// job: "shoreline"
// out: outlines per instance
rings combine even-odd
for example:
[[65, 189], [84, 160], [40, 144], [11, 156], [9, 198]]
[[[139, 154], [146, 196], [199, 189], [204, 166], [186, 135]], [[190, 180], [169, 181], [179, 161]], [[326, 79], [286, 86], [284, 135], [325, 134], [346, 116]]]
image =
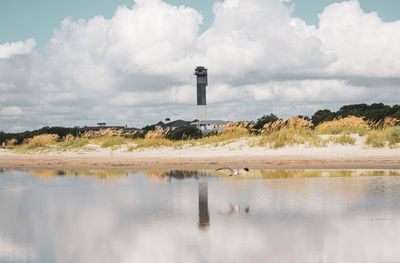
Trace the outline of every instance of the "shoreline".
[[400, 169], [400, 149], [384, 149], [362, 148], [355, 146], [340, 146], [320, 148], [315, 147], [307, 148], [297, 146], [274, 150], [253, 148], [229, 151], [225, 149], [217, 148], [190, 149], [178, 150], [166, 148], [158, 149], [149, 149], [144, 151], [126, 152], [122, 150], [116, 151], [105, 149], [93, 152], [33, 153], [17, 153], [7, 150], [0, 150], [0, 168], [11, 169], [57, 169], [66, 170], [70, 169], [93, 170], [124, 170], [147, 169], [152, 170], [167, 169], [176, 170], [199, 169], [214, 169], [226, 166], [235, 168], [248, 167], [252, 169], [390, 169]]

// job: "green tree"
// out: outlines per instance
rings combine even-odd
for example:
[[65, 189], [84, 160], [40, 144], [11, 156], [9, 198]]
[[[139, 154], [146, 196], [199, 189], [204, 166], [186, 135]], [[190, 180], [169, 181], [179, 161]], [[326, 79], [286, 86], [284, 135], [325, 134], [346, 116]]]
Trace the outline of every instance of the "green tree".
[[268, 115], [263, 115], [262, 117], [258, 119], [254, 126], [255, 129], [262, 129], [266, 123], [270, 123], [279, 120], [279, 118], [275, 115], [272, 113]]
[[318, 126], [321, 123], [326, 121], [330, 121], [334, 119], [336, 115], [335, 113], [330, 111], [331, 110], [325, 109], [324, 110], [320, 110], [314, 113], [314, 114], [311, 119], [314, 126]]
[[6, 134], [4, 132], [0, 131], [0, 144], [5, 141], [6, 141]]
[[142, 129], [145, 134], [149, 131], [154, 131], [155, 129], [155, 125], [154, 124], [152, 125], [148, 125], [142, 128]]

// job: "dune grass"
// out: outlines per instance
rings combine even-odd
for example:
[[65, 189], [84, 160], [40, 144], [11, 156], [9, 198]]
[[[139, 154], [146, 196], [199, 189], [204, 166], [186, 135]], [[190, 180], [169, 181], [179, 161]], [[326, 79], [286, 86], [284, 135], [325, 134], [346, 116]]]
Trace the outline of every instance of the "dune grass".
[[5, 148], [8, 149], [12, 149], [14, 148], [16, 143], [17, 143], [17, 140], [15, 139], [9, 139], [11, 140], [7, 140], [5, 143]]
[[317, 133], [316, 133], [310, 129], [302, 129], [282, 128], [284, 129], [268, 132], [256, 137], [255, 140], [250, 141], [249, 144], [252, 147], [260, 146], [258, 147], [268, 146], [275, 149], [281, 148], [287, 146], [292, 146], [298, 144], [303, 144], [307, 146], [325, 146], [325, 142], [320, 137]]
[[20, 145], [13, 145], [12, 148], [13, 150], [18, 151], [26, 152], [33, 151], [44, 151], [51, 150], [51, 148], [55, 147], [59, 138], [59, 136], [55, 134], [41, 134], [43, 135], [39, 135], [32, 137], [34, 138], [25, 139], [23, 143]]
[[70, 150], [79, 149], [85, 146], [90, 143], [89, 139], [85, 138], [75, 138], [73, 139], [61, 141], [57, 143], [57, 150], [62, 151], [66, 151]]
[[101, 137], [94, 139], [93, 138], [93, 143], [100, 145], [100, 147], [105, 148], [113, 147], [114, 148], [118, 148], [125, 144], [127, 144], [132, 141], [131, 140], [121, 136], [103, 136], [105, 137]]
[[304, 144], [307, 146], [325, 146], [324, 142], [312, 128], [311, 129], [312, 125], [311, 121], [296, 117], [297, 118], [292, 118], [286, 121], [279, 120], [275, 122], [265, 124], [261, 132], [261, 135], [250, 141], [249, 144], [250, 147], [261, 146], [267, 146], [276, 149], [281, 148], [287, 146], [292, 146], [298, 144]]
[[232, 143], [241, 139], [246, 138], [253, 137], [254, 135], [249, 134], [251, 133], [246, 133], [238, 131], [233, 131], [231, 132], [226, 132], [208, 136], [202, 138], [198, 140], [197, 141], [199, 145], [214, 145], [215, 147], [222, 146]]
[[223, 146], [234, 142], [242, 138], [254, 136], [248, 131], [252, 128], [252, 124], [248, 122], [232, 122], [227, 124], [224, 132], [207, 136], [197, 139], [175, 140], [171, 140], [167, 138], [167, 133], [160, 131], [151, 131], [147, 133], [144, 139], [137, 139], [133, 141], [134, 145], [128, 148], [129, 151], [133, 151], [138, 149], [149, 148], [171, 147], [176, 149], [180, 149], [184, 146], [189, 146], [187, 147], [196, 146], [213, 145], [214, 147]]
[[[16, 139], [6, 141], [6, 148], [18, 151], [56, 151], [89, 150], [89, 144], [94, 144], [104, 148], [118, 149], [125, 145], [128, 151], [133, 151], [148, 148], [170, 147], [176, 149], [180, 149], [188, 147], [203, 146], [221, 147], [229, 145], [229, 150], [237, 150], [246, 147], [266, 147], [276, 149], [296, 145], [304, 145], [308, 147], [325, 147], [330, 143], [346, 145], [355, 145], [357, 136], [353, 135], [366, 136], [365, 145], [373, 147], [386, 147], [397, 148], [400, 144], [400, 131], [399, 120], [390, 118], [377, 123], [367, 123], [361, 118], [351, 116], [325, 122], [314, 128], [311, 121], [302, 118], [293, 118], [265, 124], [262, 130], [253, 130], [253, 123], [245, 122], [232, 122], [227, 124], [224, 132], [213, 134], [199, 139], [169, 140], [167, 132], [160, 131], [150, 131], [142, 138], [133, 139], [114, 131], [91, 133], [81, 137], [76, 137], [68, 135], [61, 139], [55, 134], [43, 134], [27, 139], [20, 145], [16, 145]], [[233, 144], [239, 142], [241, 144]]]
[[396, 126], [394, 127], [389, 127], [381, 129], [376, 129], [372, 130], [367, 134], [366, 145], [368, 145], [377, 148], [388, 146], [391, 148], [396, 148], [399, 146], [400, 142], [400, 126]]
[[329, 142], [331, 142], [344, 145], [347, 144], [355, 145], [356, 139], [348, 134], [342, 134], [344, 135], [336, 136], [330, 136], [329, 138]]
[[321, 134], [334, 134], [332, 135], [341, 134], [359, 134], [360, 136], [364, 136], [370, 128], [370, 125], [365, 121], [364, 121], [362, 117], [348, 116], [349, 117], [336, 119], [332, 121], [327, 121], [322, 123], [315, 128], [315, 131]]
[[143, 138], [145, 139], [137, 139], [133, 141], [134, 145], [133, 145], [128, 148], [128, 151], [132, 151], [145, 148], [154, 148], [167, 147], [178, 148], [182, 146], [187, 143], [189, 142], [185, 141], [174, 141], [164, 138], [155, 138], [147, 139]]

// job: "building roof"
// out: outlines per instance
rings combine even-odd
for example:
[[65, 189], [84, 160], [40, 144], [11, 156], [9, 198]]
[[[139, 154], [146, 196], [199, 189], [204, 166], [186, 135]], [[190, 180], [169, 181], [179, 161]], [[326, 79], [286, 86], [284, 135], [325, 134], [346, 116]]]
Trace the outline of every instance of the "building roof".
[[160, 121], [156, 124], [154, 125], [156, 126], [164, 126], [165, 124], [161, 121]]
[[179, 120], [175, 120], [175, 121], [170, 122], [166, 124], [165, 123], [163, 127], [178, 127], [185, 126], [191, 123], [190, 121]]
[[132, 127], [130, 128], [125, 128], [122, 130], [126, 132], [131, 131], [140, 131], [140, 129]]
[[217, 120], [204, 120], [200, 121], [197, 121], [192, 123], [192, 124], [199, 125], [211, 125], [213, 124], [218, 125], [222, 125], [228, 123], [227, 121]]
[[138, 131], [141, 129], [130, 127], [132, 128], [128, 128], [124, 126], [97, 126], [91, 127], [85, 126], [81, 128], [79, 128], [79, 130], [84, 132], [85, 131], [95, 131], [111, 129], [112, 130], [123, 130], [124, 132], [131, 131]]
[[118, 130], [123, 129], [126, 127], [124, 126], [95, 126], [91, 127], [89, 126], [85, 126], [79, 129], [82, 130], [102, 130], [109, 129]]

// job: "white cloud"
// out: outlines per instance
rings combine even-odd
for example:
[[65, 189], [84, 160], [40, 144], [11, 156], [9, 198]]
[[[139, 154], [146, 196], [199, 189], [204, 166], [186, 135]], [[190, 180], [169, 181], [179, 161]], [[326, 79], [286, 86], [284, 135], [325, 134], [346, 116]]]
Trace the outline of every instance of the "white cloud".
[[355, 76], [376, 77], [380, 78], [387, 77], [400, 77], [400, 61], [396, 58], [400, 57], [400, 20], [388, 23], [383, 21], [376, 12], [366, 13], [360, 8], [358, 1], [351, 1], [336, 3], [328, 6], [320, 16], [319, 29], [319, 33], [325, 52], [333, 53], [338, 57], [337, 61], [329, 66], [327, 72], [334, 74], [341, 74], [349, 76]]
[[195, 119], [195, 78], [192, 73], [195, 66], [204, 64], [209, 70], [208, 115], [213, 118], [237, 120], [255, 118], [272, 111], [283, 116], [308, 113], [322, 107], [335, 107], [341, 104], [379, 101], [391, 103], [400, 100], [400, 93], [396, 90], [400, 83], [400, 62], [395, 58], [400, 57], [400, 21], [388, 23], [381, 20], [376, 13], [364, 13], [356, 0], [329, 5], [320, 15], [319, 27], [311, 26], [298, 18], [292, 17], [290, 7], [285, 6], [281, 0], [225, 0], [214, 5], [215, 23], [200, 36], [198, 30], [203, 18], [196, 10], [182, 6], [171, 6], [159, 0], [138, 0], [133, 8], [119, 7], [111, 19], [98, 16], [88, 20], [64, 19], [42, 55], [32, 52], [35, 45], [35, 40], [0, 45], [0, 104], [4, 108], [20, 105], [20, 114], [12, 120], [1, 117], [2, 129], [10, 130], [16, 127], [37, 127], [41, 125], [84, 125], [101, 119], [110, 123], [116, 120], [132, 125], [143, 126], [167, 116]]
[[15, 85], [11, 83], [11, 84], [4, 83], [0, 83], [0, 92], [6, 92], [11, 91], [16, 89]]
[[7, 107], [0, 111], [1, 116], [2, 115], [11, 116], [19, 115], [23, 114], [23, 112], [21, 108], [16, 106], [11, 106], [13, 107]]
[[36, 45], [36, 41], [33, 39], [29, 39], [24, 42], [21, 41], [9, 43], [9, 42], [0, 45], [0, 59], [5, 59], [10, 57], [14, 55], [22, 55], [31, 53]]

